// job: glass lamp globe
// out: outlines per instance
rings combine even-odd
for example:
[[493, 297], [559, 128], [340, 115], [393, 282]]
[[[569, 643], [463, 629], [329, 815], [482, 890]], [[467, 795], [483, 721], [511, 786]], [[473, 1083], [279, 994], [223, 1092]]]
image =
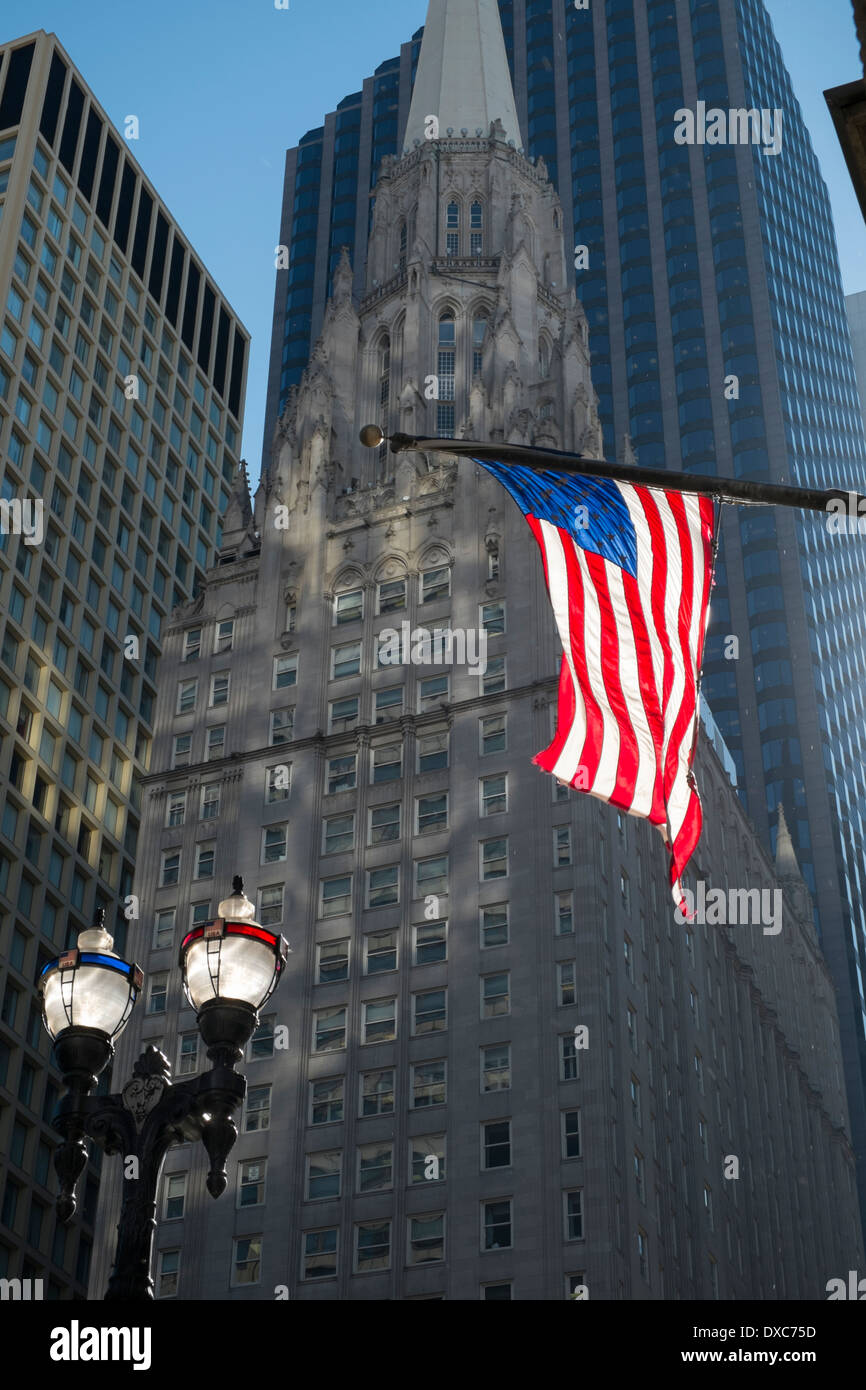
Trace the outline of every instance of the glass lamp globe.
[[185, 937], [179, 950], [185, 992], [190, 1003], [197, 1012], [214, 1000], [242, 1002], [258, 1012], [277, 986], [289, 952], [285, 939], [254, 922], [255, 908], [243, 891], [243, 879], [235, 876], [232, 896], [218, 903], [218, 917], [211, 922], [196, 925]]
[[71, 1027], [96, 1030], [112, 1041], [122, 1032], [131, 1014], [143, 982], [143, 973], [139, 966], [122, 960], [113, 950], [114, 938], [104, 929], [104, 909], [99, 909], [93, 927], [79, 933], [77, 946], [47, 963], [41, 973], [39, 985], [42, 996], [44, 1025], [52, 1039]]

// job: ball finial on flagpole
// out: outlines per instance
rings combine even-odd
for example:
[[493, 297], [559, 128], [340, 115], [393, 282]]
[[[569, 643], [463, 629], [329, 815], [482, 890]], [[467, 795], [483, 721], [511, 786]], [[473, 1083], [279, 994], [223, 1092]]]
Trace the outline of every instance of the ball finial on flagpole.
[[360, 441], [365, 447], [372, 448], [378, 447], [384, 442], [385, 436], [380, 427], [376, 425], [367, 425], [360, 430]]

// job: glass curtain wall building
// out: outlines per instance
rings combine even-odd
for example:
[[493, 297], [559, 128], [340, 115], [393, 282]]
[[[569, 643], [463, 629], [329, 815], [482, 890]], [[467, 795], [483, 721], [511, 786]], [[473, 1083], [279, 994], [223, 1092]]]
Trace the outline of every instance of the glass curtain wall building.
[[[581, 11], [562, 0], [501, 0], [499, 7], [526, 152], [543, 159], [564, 203], [565, 234], [586, 251], [575, 283], [589, 320], [592, 370], [609, 457], [621, 456], [627, 434], [642, 465], [815, 486], [862, 484], [866, 454], [828, 196], [763, 0], [602, 0]], [[852, 1125], [860, 1160], [861, 1198], [866, 1206], [866, 917], [861, 890], [864, 690], [862, 661], [866, 563], [857, 536], [829, 535], [820, 516], [760, 508], [728, 508], [725, 514], [703, 690], [735, 760], [741, 797], [764, 840], [774, 848], [779, 807], [783, 805], [839, 994]], [[371, 203], [382, 155], [400, 153], [423, 29], [288, 154], [281, 239], [290, 249], [290, 268], [277, 276], [266, 426], [266, 442], [318, 336], [341, 244], [351, 250], [356, 294], [362, 291]], [[758, 144], [678, 144], [674, 138], [677, 111], [715, 108], [781, 112], [782, 150], [767, 156]]]
[[82, 1183], [82, 1210], [69, 1229], [54, 1221], [52, 1155], [59, 1138], [50, 1126], [61, 1086], [41, 1023], [36, 981], [45, 962], [71, 943], [102, 906], [122, 952], [142, 806], [140, 779], [149, 766], [157, 662], [169, 613], [192, 595], [221, 540], [221, 516], [237, 471], [249, 337], [142, 172], [54, 36], [41, 31], [0, 48], [0, 493], [5, 510], [27, 500], [43, 504], [43, 535], [34, 543], [6, 528], [0, 536], [0, 1277], [42, 1278], [46, 1297], [85, 1296], [99, 1173], [99, 1152]]

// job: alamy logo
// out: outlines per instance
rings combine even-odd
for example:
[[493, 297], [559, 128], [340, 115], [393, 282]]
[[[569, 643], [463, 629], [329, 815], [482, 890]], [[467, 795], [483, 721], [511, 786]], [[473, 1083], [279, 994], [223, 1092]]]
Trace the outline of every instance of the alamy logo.
[[848, 1273], [847, 1287], [845, 1281], [841, 1278], [832, 1278], [827, 1282], [826, 1287], [828, 1301], [850, 1300], [857, 1301], [866, 1301], [866, 1278], [858, 1279], [858, 1272], [851, 1269]]
[[689, 889], [682, 889], [686, 912], [679, 908], [675, 909], [675, 920], [680, 925], [691, 922], [703, 925], [763, 925], [764, 935], [778, 935], [782, 928], [783, 898], [781, 889], [707, 889], [706, 882], [698, 880], [696, 894]]
[[826, 528], [829, 534], [866, 534], [866, 499], [860, 497], [857, 493], [849, 492], [846, 498], [834, 497], [827, 501], [825, 509], [827, 513]]
[[675, 112], [675, 143], [693, 145], [761, 145], [765, 156], [777, 156], [782, 148], [783, 111], [779, 109], [733, 109], [707, 108], [707, 102], [697, 101], [695, 112], [684, 107]]
[[410, 621], [403, 621], [400, 631], [387, 627], [378, 634], [378, 661], [381, 666], [414, 665], [466, 665], [474, 675], [484, 675], [487, 669], [487, 631], [483, 629], [412, 629]]
[[2, 498], [0, 502], [0, 534], [13, 534], [23, 536], [26, 545], [40, 545], [43, 539], [43, 514], [44, 504], [42, 499], [16, 498], [10, 499]]
[[80, 1327], [78, 1320], [73, 1320], [70, 1327], [55, 1327], [51, 1333], [50, 1358], [55, 1361], [132, 1361], [134, 1371], [151, 1369], [151, 1328], [105, 1327]]
[[0, 1301], [43, 1301], [43, 1279], [32, 1280], [16, 1278], [12, 1279], [2, 1278], [0, 1282]]

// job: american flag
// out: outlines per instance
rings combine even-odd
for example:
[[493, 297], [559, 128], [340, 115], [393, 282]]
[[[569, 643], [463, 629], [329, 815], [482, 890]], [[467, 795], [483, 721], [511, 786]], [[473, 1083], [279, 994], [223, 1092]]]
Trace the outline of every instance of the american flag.
[[660, 827], [670, 850], [673, 899], [682, 904], [680, 877], [699, 840], [702, 821], [700, 801], [691, 770], [697, 730], [699, 676], [705, 637], [714, 553], [715, 509], [712, 499], [589, 476], [565, 474], [475, 460], [501, 482], [520, 507], [540, 547], [548, 590], [564, 652], [560, 675], [557, 730], [553, 743], [533, 760], [556, 778]]

